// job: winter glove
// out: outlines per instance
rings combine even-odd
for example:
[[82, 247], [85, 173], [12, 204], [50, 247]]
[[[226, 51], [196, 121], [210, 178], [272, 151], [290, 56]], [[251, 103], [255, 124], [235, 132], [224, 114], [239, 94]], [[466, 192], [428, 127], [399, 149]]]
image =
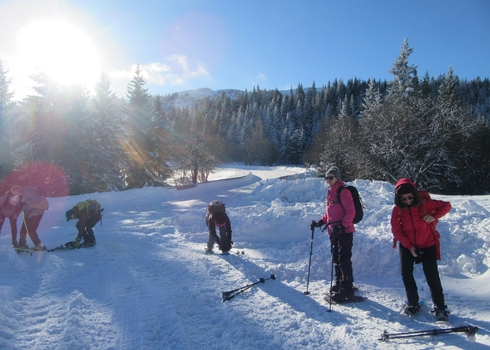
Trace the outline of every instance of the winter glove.
[[333, 232], [331, 233], [338, 235], [336, 234], [340, 234], [345, 233], [345, 229], [343, 225], [337, 225], [333, 227]]
[[318, 222], [317, 222], [313, 220], [310, 225], [310, 229], [312, 230], [316, 227], [322, 227], [324, 224], [323, 220], [321, 220]]
[[81, 246], [81, 238], [77, 237], [75, 240], [75, 243], [72, 245], [76, 248], [80, 248]]

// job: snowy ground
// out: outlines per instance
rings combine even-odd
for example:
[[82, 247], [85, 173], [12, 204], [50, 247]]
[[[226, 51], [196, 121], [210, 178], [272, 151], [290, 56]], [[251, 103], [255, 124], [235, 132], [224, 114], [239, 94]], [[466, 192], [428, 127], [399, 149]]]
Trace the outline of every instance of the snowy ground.
[[[231, 165], [210, 177], [211, 182], [183, 191], [166, 188], [153, 188], [50, 199], [50, 210], [45, 214], [39, 232], [44, 244], [50, 249], [75, 238], [74, 221], [66, 222], [64, 212], [79, 201], [90, 198], [97, 199], [105, 209], [102, 226], [96, 226], [97, 247], [88, 249], [17, 255], [10, 246], [10, 228], [7, 221], [0, 236], [0, 349], [190, 349], [411, 349], [415, 348], [486, 349], [490, 347], [490, 271], [490, 196], [435, 196], [452, 202], [454, 208], [439, 224], [442, 240], [442, 258], [440, 270], [451, 319], [449, 323], [436, 323], [429, 311], [431, 307], [430, 296], [420, 266], [415, 269], [421, 298], [425, 301], [424, 312], [413, 319], [398, 313], [406, 300], [399, 271], [397, 251], [391, 248], [392, 238], [389, 221], [393, 200], [393, 186], [385, 182], [355, 181], [367, 208], [364, 219], [356, 228], [353, 253], [354, 276], [362, 294], [369, 298], [363, 303], [329, 307], [322, 299], [330, 284], [330, 262], [329, 242], [325, 234], [315, 230], [309, 288], [310, 296], [305, 295], [311, 239], [310, 222], [320, 218], [324, 213], [325, 182], [304, 169], [282, 167], [272, 168]], [[232, 221], [234, 248], [246, 253], [227, 256], [204, 254], [207, 233], [204, 221], [206, 204], [214, 198], [224, 201]], [[382, 331], [399, 332], [454, 327], [468, 324], [480, 327], [475, 339], [469, 339], [462, 333], [379, 342]], [[230, 301], [222, 302], [221, 293], [253, 283], [274, 273], [278, 278], [261, 283]]]

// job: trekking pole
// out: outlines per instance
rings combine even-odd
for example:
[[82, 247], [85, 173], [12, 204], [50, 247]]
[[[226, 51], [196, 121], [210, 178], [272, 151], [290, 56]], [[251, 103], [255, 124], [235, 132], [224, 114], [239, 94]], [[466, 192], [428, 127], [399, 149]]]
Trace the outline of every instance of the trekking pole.
[[394, 339], [414, 337], [424, 336], [431, 335], [435, 336], [441, 334], [453, 333], [460, 332], [464, 332], [469, 337], [473, 336], [478, 332], [478, 327], [468, 325], [466, 326], [462, 326], [453, 328], [437, 329], [417, 331], [412, 332], [396, 333], [389, 333], [386, 329], [379, 340], [386, 341], [390, 339]]
[[336, 238], [337, 240], [336, 232], [332, 231], [331, 235], [333, 235], [331, 242], [331, 274], [329, 296], [329, 308], [328, 312], [332, 312], [332, 297], [333, 279], [334, 259], [334, 248], [335, 250], [337, 245]]
[[264, 283], [265, 281], [271, 279], [275, 281], [276, 277], [273, 273], [269, 278], [260, 278], [257, 282], [238, 288], [237, 289], [225, 292], [222, 292], [222, 296], [223, 302], [227, 300], [231, 300], [233, 298], [237, 295], [242, 293], [256, 285], [260, 283]]
[[[23, 212], [23, 226], [25, 227], [26, 233], [26, 241], [25, 246], [27, 242], [27, 237], [28, 235], [30, 239], [30, 236], [26, 220], [25, 216], [25, 212]], [[22, 232], [22, 228], [21, 226], [21, 230]], [[20, 240], [20, 236], [19, 234], [19, 238]]]
[[[331, 242], [330, 245], [330, 253], [332, 262], [330, 268], [330, 290], [329, 295], [330, 293], [330, 298], [328, 298], [328, 312], [332, 312], [332, 298], [333, 278], [333, 251], [335, 247], [335, 242]], [[335, 239], [336, 237], [334, 236], [333, 238]]]
[[[237, 295], [240, 294], [256, 285], [256, 284], [265, 282], [265, 280], [272, 279], [274, 280], [276, 278], [274, 274], [272, 274], [271, 277], [264, 279], [265, 278], [260, 278], [257, 282], [241, 287], [231, 291], [226, 292], [222, 292], [222, 294], [223, 302], [231, 299]], [[231, 294], [236, 293], [233, 295]]]
[[304, 293], [305, 295], [309, 295], [310, 293], [308, 290], [309, 286], [310, 270], [311, 266], [312, 252], [314, 236], [314, 226], [311, 230], [312, 233], [311, 238], [310, 251], [309, 260], [308, 271], [307, 284], [307, 288], [305, 292]]

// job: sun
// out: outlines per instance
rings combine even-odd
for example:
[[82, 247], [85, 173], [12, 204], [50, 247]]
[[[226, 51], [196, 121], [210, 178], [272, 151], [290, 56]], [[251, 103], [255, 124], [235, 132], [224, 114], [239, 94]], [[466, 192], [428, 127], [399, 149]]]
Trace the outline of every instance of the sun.
[[24, 70], [32, 72], [36, 69], [47, 74], [52, 79], [62, 84], [83, 84], [92, 86], [100, 74], [101, 66], [98, 54], [89, 37], [78, 28], [63, 20], [38, 20], [28, 24], [21, 29], [17, 37], [17, 49]]

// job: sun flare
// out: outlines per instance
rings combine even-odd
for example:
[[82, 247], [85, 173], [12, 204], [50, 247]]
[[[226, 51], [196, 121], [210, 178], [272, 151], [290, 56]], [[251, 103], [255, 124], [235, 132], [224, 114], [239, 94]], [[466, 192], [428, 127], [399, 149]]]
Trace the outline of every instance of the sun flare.
[[100, 73], [101, 68], [98, 54], [90, 40], [81, 30], [65, 21], [60, 20], [43, 21], [39, 20], [30, 23], [22, 28], [17, 37], [17, 49], [20, 56], [21, 63], [26, 71], [31, 73], [36, 69], [45, 73], [51, 78], [63, 84], [72, 84], [74, 83], [92, 86], [96, 80]]

